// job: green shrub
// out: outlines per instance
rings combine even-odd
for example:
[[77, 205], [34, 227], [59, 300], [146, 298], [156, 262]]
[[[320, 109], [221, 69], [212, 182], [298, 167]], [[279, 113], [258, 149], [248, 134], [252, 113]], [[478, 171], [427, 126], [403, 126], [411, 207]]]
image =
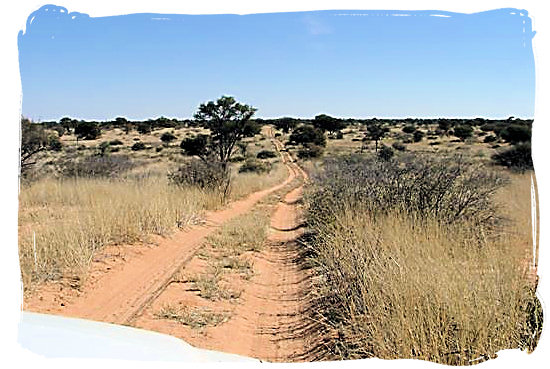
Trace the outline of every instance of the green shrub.
[[403, 127], [402, 130], [405, 133], [409, 133], [407, 134], [414, 133], [416, 131], [416, 127], [413, 125], [407, 125]]
[[407, 146], [402, 143], [397, 141], [392, 144], [392, 146], [393, 148], [398, 151], [405, 151]]
[[89, 156], [77, 159], [63, 159], [58, 162], [59, 171], [63, 177], [84, 177], [91, 178], [98, 177], [103, 178], [116, 177], [136, 166], [134, 162], [126, 155], [109, 155], [107, 156]]
[[136, 142], [131, 146], [131, 150], [136, 151], [145, 150], [146, 148], [145, 144], [142, 142]]
[[424, 133], [422, 131], [418, 130], [415, 130], [413, 134], [413, 138], [414, 142], [418, 142], [422, 141], [423, 137], [424, 137]]
[[378, 156], [380, 159], [388, 161], [389, 160], [394, 156], [394, 152], [393, 149], [385, 145], [382, 145], [378, 152]]
[[306, 145], [298, 150], [297, 156], [301, 159], [316, 158], [321, 156], [323, 151], [323, 148], [317, 145]]
[[239, 173], [245, 173], [250, 172], [259, 173], [267, 173], [271, 171], [271, 163], [258, 160], [254, 159], [247, 159], [241, 166], [239, 169]]
[[181, 187], [197, 187], [204, 190], [211, 191], [219, 193], [222, 199], [226, 198], [230, 192], [231, 178], [229, 168], [221, 162], [208, 162], [197, 159], [192, 159], [183, 163], [176, 169], [168, 173], [168, 179], [171, 184]]
[[256, 156], [259, 159], [264, 159], [273, 158], [277, 157], [277, 155], [274, 151], [266, 150], [262, 150], [258, 152]]
[[515, 145], [510, 148], [495, 154], [491, 157], [496, 164], [512, 169], [522, 171], [526, 170], [533, 169], [533, 165], [531, 153], [531, 143], [521, 143], [516, 145]]
[[167, 144], [177, 139], [177, 137], [173, 134], [169, 132], [166, 132], [161, 135], [160, 139], [163, 143]]

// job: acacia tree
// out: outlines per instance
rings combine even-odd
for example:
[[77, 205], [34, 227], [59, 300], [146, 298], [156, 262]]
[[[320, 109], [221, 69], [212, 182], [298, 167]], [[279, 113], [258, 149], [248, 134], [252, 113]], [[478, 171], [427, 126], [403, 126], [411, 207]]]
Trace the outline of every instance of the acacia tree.
[[384, 127], [378, 122], [373, 122], [367, 126], [367, 131], [365, 134], [365, 139], [375, 141], [375, 152], [378, 152], [378, 142], [389, 132], [389, 128], [385, 127]]
[[182, 148], [187, 151], [184, 146], [192, 146], [201, 154], [200, 157], [213, 156], [221, 163], [225, 166], [229, 160], [235, 148], [236, 143], [246, 137], [250, 137], [260, 132], [260, 126], [251, 120], [257, 109], [251, 106], [237, 102], [232, 96], [223, 96], [216, 101], [210, 101], [200, 105], [197, 112], [194, 117], [198, 125], [210, 130], [210, 137], [196, 138], [202, 142], [195, 142], [193, 146], [188, 140], [189, 145], [182, 143]]
[[36, 163], [36, 159], [38, 154], [46, 150], [52, 150], [59, 151], [62, 147], [57, 137], [48, 134], [41, 125], [33, 123], [28, 119], [22, 117], [21, 124], [21, 136], [20, 159], [20, 172], [23, 174]]
[[315, 117], [313, 121], [313, 125], [318, 128], [324, 131], [327, 131], [332, 134], [337, 131], [338, 131], [346, 127], [346, 123], [343, 120], [329, 116], [325, 114], [320, 114]]

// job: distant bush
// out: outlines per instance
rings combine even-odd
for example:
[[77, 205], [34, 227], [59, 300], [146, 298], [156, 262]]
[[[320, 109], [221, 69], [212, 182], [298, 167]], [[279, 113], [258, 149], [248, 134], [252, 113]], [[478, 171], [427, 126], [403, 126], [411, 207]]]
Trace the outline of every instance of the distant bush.
[[418, 142], [422, 141], [423, 137], [424, 137], [424, 133], [422, 131], [418, 130], [415, 130], [413, 134], [413, 138], [414, 142]]
[[316, 158], [321, 156], [323, 151], [323, 148], [317, 145], [306, 145], [298, 150], [297, 156], [301, 159]]
[[395, 141], [392, 145], [393, 148], [398, 151], [405, 151], [407, 146], [402, 143]]
[[131, 150], [136, 151], [144, 150], [146, 149], [146, 145], [142, 142], [136, 142], [131, 146]]
[[82, 122], [78, 122], [75, 128], [75, 135], [79, 138], [86, 140], [94, 140], [101, 136], [101, 130], [98, 124], [94, 122], [80, 121]]
[[167, 144], [177, 139], [177, 137], [173, 134], [169, 132], [165, 132], [161, 135], [160, 139], [163, 143]]
[[258, 152], [256, 156], [259, 159], [264, 159], [273, 158], [277, 157], [277, 155], [274, 151], [266, 150], [262, 150]]
[[487, 135], [486, 137], [485, 135], [483, 142], [486, 143], [491, 143], [496, 141], [497, 139], [497, 137], [493, 135]]
[[416, 131], [416, 127], [413, 125], [407, 125], [402, 128], [402, 132], [410, 134]]
[[264, 162], [259, 160], [253, 159], [247, 159], [239, 169], [239, 173], [246, 173], [250, 172], [259, 173], [266, 173], [271, 171], [271, 164], [268, 162]]
[[207, 162], [197, 159], [192, 159], [183, 163], [175, 170], [169, 172], [168, 177], [169, 182], [180, 187], [197, 187], [204, 190], [211, 191], [219, 193], [222, 199], [229, 195], [231, 182], [230, 172], [227, 166], [222, 163], [216, 162]]
[[241, 162], [245, 160], [245, 157], [241, 155], [236, 155], [231, 157], [230, 162]]
[[123, 142], [121, 140], [117, 139], [110, 141], [109, 142], [110, 146], [116, 146], [123, 145]]
[[493, 155], [492, 158], [495, 163], [499, 165], [507, 167], [511, 169], [523, 171], [526, 170], [533, 169], [533, 165], [531, 153], [531, 143], [521, 143], [516, 145], [515, 145], [510, 148], [498, 153]]
[[467, 125], [460, 125], [455, 127], [453, 131], [453, 135], [457, 137], [463, 141], [473, 135], [473, 129], [471, 126]]
[[394, 152], [392, 148], [385, 145], [382, 145], [378, 152], [378, 156], [380, 159], [388, 161], [389, 160], [394, 156]]
[[344, 135], [342, 131], [337, 131], [336, 134], [336, 139], [343, 139]]
[[529, 142], [531, 139], [531, 131], [530, 127], [522, 125], [516, 124], [511, 124], [501, 131], [500, 136], [505, 140], [510, 143], [515, 144], [521, 142]]
[[89, 156], [79, 159], [65, 159], [57, 163], [62, 176], [67, 177], [115, 177], [135, 167], [135, 163], [127, 156], [123, 155], [111, 155], [107, 156]]
[[289, 137], [289, 141], [292, 143], [305, 145], [308, 144], [312, 144], [318, 146], [326, 146], [326, 140], [323, 131], [310, 125], [302, 125], [297, 127]]
[[151, 133], [152, 129], [152, 127], [150, 123], [144, 122], [139, 122], [137, 126], [137, 131], [141, 134], [147, 134]]

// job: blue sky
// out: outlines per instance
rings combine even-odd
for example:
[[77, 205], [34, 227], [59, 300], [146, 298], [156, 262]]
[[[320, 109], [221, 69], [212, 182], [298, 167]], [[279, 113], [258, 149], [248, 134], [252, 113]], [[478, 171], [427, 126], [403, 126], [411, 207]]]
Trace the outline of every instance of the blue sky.
[[321, 113], [342, 117], [533, 117], [534, 111], [535, 77], [531, 22], [525, 10], [503, 9], [469, 15], [434, 11], [329, 11], [244, 15], [175, 15], [141, 14], [95, 18], [54, 6], [46, 6], [30, 15], [25, 32], [19, 33], [19, 52], [23, 99], [22, 114], [35, 120], [50, 120], [68, 116], [81, 119], [108, 120], [120, 115], [134, 120], [162, 116], [185, 118], [192, 116], [200, 103], [226, 95], [233, 95], [240, 101], [258, 107], [258, 117], [312, 117]]

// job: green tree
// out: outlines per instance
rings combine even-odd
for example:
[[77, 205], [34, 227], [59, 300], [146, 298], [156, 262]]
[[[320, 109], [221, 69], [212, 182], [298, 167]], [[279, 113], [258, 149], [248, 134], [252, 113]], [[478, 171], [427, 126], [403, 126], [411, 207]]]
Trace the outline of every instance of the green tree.
[[152, 129], [152, 127], [151, 123], [147, 122], [141, 122], [137, 124], [137, 129], [140, 134], [147, 134], [151, 133]]
[[96, 139], [101, 136], [101, 130], [98, 124], [94, 122], [83, 121], [79, 121], [76, 126], [74, 130], [75, 135], [79, 138], [87, 140], [92, 140]]
[[210, 135], [206, 141], [204, 150], [213, 155], [217, 160], [225, 165], [229, 160], [234, 150], [236, 143], [240, 141], [245, 137], [250, 137], [260, 132], [260, 126], [251, 120], [257, 109], [251, 106], [237, 102], [232, 96], [223, 96], [216, 101], [210, 101], [200, 105], [197, 112], [194, 117], [198, 125], [210, 130]]
[[65, 129], [70, 135], [72, 129], [74, 132], [74, 130], [77, 125], [78, 121], [74, 119], [67, 117], [63, 117], [59, 122]]
[[467, 125], [459, 125], [454, 128], [454, 130], [453, 135], [457, 137], [463, 141], [473, 135], [473, 129], [471, 126]]
[[288, 133], [289, 131], [294, 129], [298, 124], [298, 120], [294, 118], [288, 117], [285, 117], [274, 120], [273, 123], [276, 128], [281, 130], [285, 133]]
[[501, 137], [505, 140], [513, 144], [524, 142], [529, 142], [531, 139], [531, 131], [530, 127], [523, 125], [515, 124], [511, 124], [504, 129], [501, 133]]
[[504, 150], [493, 155], [492, 158], [496, 164], [508, 167], [508, 168], [517, 170], [522, 171], [526, 170], [533, 169], [533, 165], [531, 153], [531, 145], [528, 141], [524, 143], [520, 143], [511, 147], [511, 148]]
[[23, 174], [36, 163], [36, 159], [39, 155], [38, 154], [44, 151], [49, 150], [58, 151], [62, 149], [62, 145], [59, 140], [55, 135], [49, 135], [41, 125], [33, 123], [28, 119], [22, 117], [21, 122], [21, 135], [20, 158], [20, 165], [21, 173]]
[[312, 144], [318, 146], [326, 146], [326, 139], [322, 130], [311, 125], [299, 125], [292, 133], [289, 138], [289, 142], [297, 144], [305, 145]]
[[325, 114], [321, 114], [316, 116], [312, 123], [315, 127], [320, 129], [323, 131], [328, 131], [329, 133], [333, 133], [346, 127], [346, 124], [343, 120], [329, 116]]
[[389, 128], [385, 127], [380, 123], [377, 121], [372, 121], [367, 127], [367, 131], [365, 134], [365, 138], [368, 140], [375, 141], [375, 151], [378, 152], [378, 142], [383, 138], [384, 138], [389, 131]]

